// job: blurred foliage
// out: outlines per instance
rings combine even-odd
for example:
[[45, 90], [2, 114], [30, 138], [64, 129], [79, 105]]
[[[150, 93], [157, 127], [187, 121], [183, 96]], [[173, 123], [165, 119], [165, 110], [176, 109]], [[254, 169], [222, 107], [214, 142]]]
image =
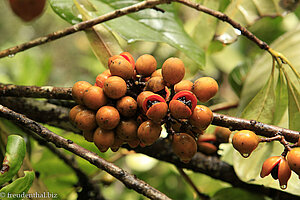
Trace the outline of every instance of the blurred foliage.
[[[159, 68], [167, 57], [175, 56], [180, 57], [186, 65], [186, 78], [194, 80], [202, 76], [212, 76], [219, 82], [220, 90], [217, 96], [205, 105], [239, 102], [239, 108], [223, 111], [223, 113], [240, 116], [251, 100], [254, 108], [259, 104], [261, 96], [269, 99], [271, 92], [265, 85], [271, 73], [272, 62], [270, 55], [258, 48], [255, 44], [244, 37], [236, 37], [239, 33], [233, 30], [227, 25], [212, 17], [181, 5], [174, 4], [159, 6], [165, 10], [166, 14], [161, 13], [154, 10], [147, 10], [104, 23], [123, 50], [131, 52], [136, 60], [141, 55], [146, 53], [154, 55], [158, 62]], [[0, 82], [24, 85], [40, 85], [70, 86], [79, 80], [85, 80], [93, 83], [97, 75], [105, 70], [106, 65], [101, 63], [93, 53], [93, 44], [97, 39], [92, 40], [91, 47], [89, 41], [84, 33], [77, 33], [54, 42], [48, 43], [0, 60]], [[248, 26], [251, 31], [261, 39], [286, 56], [294, 64], [296, 69], [300, 71], [300, 58], [299, 54], [300, 36], [299, 26], [300, 8], [290, 12], [279, 7], [278, 1], [262, 1], [196, 0], [205, 6], [225, 12], [240, 22]], [[173, 165], [158, 161], [123, 150], [116, 153], [109, 151], [101, 154], [94, 145], [85, 141], [81, 136], [52, 127], [48, 127], [56, 133], [75, 142], [83, 147], [95, 152], [105, 159], [110, 160], [120, 156], [114, 163], [133, 174], [174, 199], [197, 199], [196, 195], [189, 185], [182, 178]], [[33, 22], [25, 23], [12, 13], [6, 1], [0, 1], [0, 49], [8, 48], [13, 46], [64, 28], [80, 21], [79, 13], [73, 5], [73, 0], [56, 1], [51, 0], [42, 16]], [[50, 192], [59, 194], [60, 199], [76, 199], [76, 184], [78, 180], [74, 172], [69, 167], [46, 148], [28, 139], [27, 143], [31, 146], [30, 157], [34, 170], [41, 175], [37, 178], [44, 182]], [[267, 157], [280, 154], [281, 150], [280, 145], [275, 143], [262, 145], [247, 159], [242, 158], [230, 145], [224, 145], [223, 160], [233, 164], [238, 175], [243, 181], [267, 185], [278, 189], [278, 183], [270, 178], [260, 179], [258, 176], [262, 163]], [[296, 106], [299, 101], [299, 83], [291, 71], [286, 67], [290, 80], [290, 85], [285, 81], [284, 77], [277, 69], [273, 78], [275, 89], [271, 104], [276, 108], [274, 120], [268, 117], [268, 122], [285, 127], [289, 125], [287, 107], [294, 111], [290, 115], [290, 119], [299, 119], [299, 113]], [[121, 183], [82, 159], [75, 157], [80, 167], [89, 175], [92, 180], [100, 184], [103, 195], [109, 199], [147, 199], [141, 195], [127, 188]], [[265, 198], [236, 188], [230, 188], [229, 184], [216, 180], [202, 174], [186, 171], [200, 190], [209, 195], [214, 199], [255, 199]], [[98, 12], [87, 13], [92, 17], [138, 1], [109, 1], [91, 0]], [[293, 173], [287, 192], [299, 193], [299, 181]], [[216, 40], [216, 32], [219, 39], [231, 34], [235, 42], [230, 45], [223, 44]], [[22, 132], [8, 123], [3, 123], [12, 132]], [[295, 130], [299, 129], [298, 124], [290, 124]], [[262, 16], [271, 14], [273, 18]], [[258, 11], [268, 5], [263, 11]], [[256, 108], [265, 110], [265, 107]], [[286, 8], [292, 7], [286, 4]], [[64, 153], [71, 155], [68, 151]], [[291, 6], [296, 9], [296, 5]], [[288, 1], [279, 1], [283, 3]]]

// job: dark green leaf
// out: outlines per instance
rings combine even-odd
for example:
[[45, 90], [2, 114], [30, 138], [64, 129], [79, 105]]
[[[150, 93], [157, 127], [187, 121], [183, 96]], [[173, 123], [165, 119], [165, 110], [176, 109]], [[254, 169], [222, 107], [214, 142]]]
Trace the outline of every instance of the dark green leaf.
[[[295, 87], [297, 86], [291, 81], [290, 81], [289, 77], [286, 77], [288, 85], [288, 100], [289, 100], [288, 104], [289, 122], [289, 128], [293, 130], [299, 131], [300, 129], [300, 94], [299, 87]], [[298, 83], [299, 85], [299, 82], [295, 82], [296, 84]]]
[[229, 200], [227, 199], [234, 200], [254, 200], [252, 199], [259, 200], [264, 200], [264, 196], [251, 192], [238, 188], [224, 188], [215, 193], [211, 200]]
[[[25, 199], [23, 195], [27, 194], [27, 193], [31, 186], [33, 182], [35, 177], [35, 173], [32, 171], [24, 171], [25, 175], [26, 176], [17, 179], [10, 184], [4, 187], [0, 190], [0, 192], [6, 194], [6, 197], [8, 197], [7, 194], [15, 194], [17, 195], [13, 198], [2, 198], [5, 199], [12, 199], [14, 200]], [[19, 194], [19, 198], [18, 196]]]
[[265, 123], [272, 123], [273, 121], [274, 114], [275, 108], [275, 95], [274, 84], [274, 80], [273, 76], [271, 76], [266, 84], [258, 93], [247, 106], [242, 114], [242, 118], [248, 119], [255, 120]]
[[5, 156], [0, 173], [0, 186], [6, 182], [7, 182], [12, 179], [15, 174], [17, 173], [21, 166], [23, 162], [25, 155], [26, 149], [26, 145], [24, 140], [21, 136], [15, 135], [9, 135], [7, 141], [6, 152]]

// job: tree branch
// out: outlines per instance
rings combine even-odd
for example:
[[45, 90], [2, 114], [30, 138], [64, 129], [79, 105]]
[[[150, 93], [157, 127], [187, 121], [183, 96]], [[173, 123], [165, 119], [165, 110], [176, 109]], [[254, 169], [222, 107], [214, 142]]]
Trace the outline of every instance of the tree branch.
[[237, 22], [232, 19], [227, 15], [221, 12], [213, 10], [201, 5], [202, 4], [195, 3], [188, 0], [174, 0], [172, 1], [177, 2], [185, 5], [192, 8], [210, 15], [228, 23], [233, 27], [241, 31], [241, 34], [245, 36], [252, 41], [257, 44], [260, 48], [264, 50], [268, 50], [270, 48], [268, 44], [265, 42], [259, 39], [252, 33], [244, 27], [242, 26]]
[[147, 0], [124, 8], [113, 11], [98, 17], [94, 19], [81, 22], [65, 29], [54, 32], [42, 37], [37, 38], [33, 40], [13, 47], [0, 51], [0, 58], [5, 57], [10, 55], [14, 55], [17, 53], [45, 43], [56, 40], [65, 36], [90, 28], [95, 25], [106, 21], [126, 15], [132, 13], [149, 8], [153, 8], [160, 4], [170, 3], [172, 1], [168, 0]]
[[93, 152], [89, 151], [70, 140], [68, 140], [52, 132], [48, 129], [34, 121], [1, 105], [0, 106], [0, 116], [13, 121], [17, 124], [22, 126], [31, 131], [35, 132], [40, 136], [56, 145], [57, 147], [61, 147], [77, 155], [90, 162], [90, 163], [107, 172], [122, 182], [127, 187], [134, 190], [143, 195], [151, 199], [169, 199], [166, 195], [162, 193], [143, 181], [137, 178], [133, 175], [111, 163], [110, 163], [103, 159]]
[[[230, 128], [232, 130], [240, 130], [247, 129], [256, 132], [256, 134], [267, 137], [272, 137], [278, 134], [282, 134], [288, 142], [296, 143], [299, 139], [300, 132], [287, 129], [271, 125], [266, 124], [252, 120], [247, 120], [239, 118], [233, 117], [228, 116], [220, 114], [214, 112], [212, 124], [214, 125], [226, 127]], [[21, 97], [23, 93], [27, 97], [34, 97], [51, 96], [55, 96], [55, 92], [51, 91], [42, 91], [38, 88], [42, 87], [30, 86], [19, 86], [15, 85], [8, 90], [11, 92], [6, 92], [6, 87], [0, 84], [0, 93], [4, 96], [10, 96]], [[71, 88], [64, 88], [66, 99], [72, 99], [71, 91], [70, 93]], [[31, 90], [30, 87], [34, 87], [36, 90], [29, 95], [25, 90]], [[14, 90], [20, 91], [16, 93]], [[42, 95], [39, 94], [42, 93]], [[1, 97], [0, 100], [1, 102]]]

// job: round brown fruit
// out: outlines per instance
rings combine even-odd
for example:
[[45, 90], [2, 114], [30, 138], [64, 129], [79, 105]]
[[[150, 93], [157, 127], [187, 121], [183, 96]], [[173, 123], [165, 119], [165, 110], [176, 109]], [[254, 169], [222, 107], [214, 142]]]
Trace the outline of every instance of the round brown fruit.
[[192, 92], [195, 94], [199, 101], [204, 102], [206, 102], [212, 98], [217, 93], [218, 89], [218, 83], [213, 78], [209, 77], [201, 77], [195, 81], [192, 88]]
[[95, 115], [94, 111], [88, 110], [83, 110], [79, 112], [78, 113], [75, 118], [74, 122], [78, 129], [85, 131], [87, 131], [94, 130], [97, 126], [96, 122]]
[[157, 66], [157, 62], [155, 58], [151, 55], [147, 54], [143, 54], [145, 55], [140, 56], [137, 60], [135, 64], [136, 70], [138, 73], [139, 74], [145, 76], [149, 76], [156, 70]]
[[193, 82], [192, 82], [189, 80], [183, 80], [181, 81], [174, 86], [175, 93], [177, 93], [181, 91], [186, 90], [190, 91], [192, 90]]
[[124, 141], [120, 139], [120, 138], [115, 135], [114, 142], [110, 147], [113, 152], [114, 152], [118, 151], [121, 146], [124, 142]]
[[131, 79], [132, 79], [134, 74], [134, 70], [131, 64], [124, 58], [120, 56], [119, 58], [113, 60], [110, 65], [109, 68], [112, 76], [118, 76], [126, 80]]
[[83, 106], [81, 105], [77, 105], [75, 106], [70, 110], [69, 114], [69, 118], [71, 122], [75, 123], [75, 120], [76, 116], [80, 111], [85, 110], [87, 109]]
[[43, 11], [45, 6], [46, 0], [9, 0], [10, 6], [14, 13], [23, 20], [27, 22], [28, 22], [39, 16]]
[[96, 84], [97, 86], [102, 88], [104, 87], [104, 83], [107, 78], [111, 76], [110, 70], [108, 69], [106, 70], [102, 73], [97, 76], [96, 79]]
[[136, 148], [138, 145], [139, 147], [140, 141], [138, 138], [127, 142], [130, 147], [132, 148]]
[[137, 103], [132, 97], [128, 96], [124, 96], [119, 100], [117, 102], [116, 107], [122, 116], [129, 117], [131, 117], [135, 115], [137, 110]]
[[197, 151], [197, 145], [195, 140], [193, 137], [186, 133], [180, 133], [178, 134], [174, 134], [173, 138], [172, 147], [175, 154], [179, 157], [182, 162], [186, 163], [190, 162], [190, 161]]
[[130, 120], [121, 120], [119, 124], [116, 129], [116, 131], [117, 137], [118, 137], [122, 140], [127, 141], [125, 142], [131, 141], [137, 139], [137, 129], [138, 129], [136, 121], [132, 119], [128, 119]]
[[216, 154], [216, 153], [218, 149], [216, 145], [215, 146], [216, 140], [216, 136], [214, 135], [205, 134], [200, 136], [199, 137], [197, 141], [198, 148], [198, 152], [199, 151], [204, 153], [208, 155]]
[[103, 89], [97, 86], [91, 86], [84, 92], [82, 100], [85, 106], [86, 106], [91, 109], [96, 110], [105, 105], [106, 103], [107, 105], [107, 98], [103, 91]]
[[137, 103], [139, 107], [142, 107], [143, 105], [144, 99], [149, 96], [152, 95], [154, 95], [154, 93], [150, 91], [144, 91], [140, 93], [137, 98]]
[[165, 89], [165, 85], [164, 81], [162, 77], [153, 77], [149, 79], [146, 84], [146, 88], [145, 89], [149, 91], [156, 92], [158, 92], [164, 89]]
[[90, 130], [88, 131], [83, 131], [83, 135], [86, 141], [87, 140], [89, 142], [93, 142], [94, 132], [96, 130]]
[[135, 61], [132, 55], [128, 52], [123, 52], [119, 55], [125, 58], [126, 60], [130, 62], [134, 70], [135, 68]]
[[99, 127], [95, 130], [93, 140], [98, 149], [102, 152], [106, 152], [110, 146], [114, 144], [114, 138], [115, 136], [113, 131], [111, 130], [104, 130]]
[[162, 127], [161, 129], [161, 125], [150, 120], [148, 120], [144, 122], [139, 126], [137, 134], [139, 139], [143, 143], [147, 146], [153, 144], [159, 137], [161, 133]]
[[96, 121], [100, 128], [108, 130], [112, 130], [113, 129], [118, 125], [120, 120], [120, 116], [118, 110], [112, 106], [103, 106], [97, 111], [96, 116]]
[[108, 60], [108, 68], [109, 68], [113, 60], [114, 60], [121, 57], [120, 55], [115, 55], [111, 56]]
[[260, 141], [259, 137], [253, 132], [248, 130], [242, 130], [236, 133], [235, 133], [232, 139], [232, 143], [234, 148], [238, 151], [239, 151], [242, 156], [246, 158], [249, 157], [253, 150], [255, 150], [258, 145]]
[[184, 77], [185, 73], [185, 69], [184, 64], [179, 58], [171, 57], [172, 58], [168, 58], [163, 64], [162, 69], [162, 74], [164, 81], [172, 85], [174, 85], [180, 82]]
[[229, 140], [231, 133], [230, 129], [223, 127], [217, 126], [214, 132], [214, 136], [215, 135], [218, 142], [223, 143], [228, 143], [229, 141]]
[[189, 122], [194, 126], [200, 129], [201, 130], [205, 130], [211, 123], [213, 118], [213, 114], [211, 110], [207, 107], [203, 105], [197, 105], [194, 110], [190, 118], [189, 117]]
[[162, 69], [158, 69], [152, 73], [151, 76], [152, 77], [162, 77]]
[[126, 94], [127, 88], [126, 82], [121, 77], [115, 76], [110, 76], [104, 83], [104, 93], [110, 98], [114, 99], [118, 99], [122, 97]]
[[79, 81], [75, 83], [72, 88], [72, 96], [75, 101], [79, 104], [83, 104], [82, 100], [84, 92], [90, 87], [92, 86], [91, 84], [85, 81]]
[[300, 179], [300, 147], [296, 147], [289, 151], [289, 153], [287, 155], [287, 160], [290, 167], [299, 177]]

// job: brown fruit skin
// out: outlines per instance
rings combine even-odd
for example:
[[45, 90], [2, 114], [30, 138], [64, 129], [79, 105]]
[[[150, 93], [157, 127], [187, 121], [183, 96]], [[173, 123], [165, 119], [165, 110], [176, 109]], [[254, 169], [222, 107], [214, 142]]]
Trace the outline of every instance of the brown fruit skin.
[[134, 70], [135, 68], [135, 61], [131, 53], [127, 52], [123, 52], [119, 55], [121, 56], [125, 58], [125, 59], [129, 61], [133, 68]]
[[[274, 174], [275, 172], [278, 177], [279, 183], [280, 183], [281, 189], [286, 189], [287, 185], [287, 183], [291, 175], [291, 170], [287, 161], [283, 156], [272, 156], [274, 157], [269, 157], [263, 164], [262, 169], [260, 174], [261, 178], [263, 178], [273, 172]], [[278, 166], [277, 170], [276, 167], [276, 166]], [[272, 171], [275, 170], [277, 171]]]
[[104, 92], [109, 98], [115, 99], [118, 99], [122, 97], [126, 94], [127, 88], [126, 82], [121, 77], [115, 76], [110, 76], [104, 83], [104, 88], [103, 86]]
[[188, 80], [183, 80], [179, 82], [180, 83], [175, 84], [174, 89], [176, 94], [177, 93], [181, 91], [186, 90], [190, 91], [192, 90], [193, 82], [192, 82]]
[[174, 99], [170, 101], [169, 105], [169, 109], [171, 113], [172, 116], [177, 119], [186, 119], [190, 117], [192, 113], [191, 109], [185, 104], [182, 102], [178, 100], [174, 100]]
[[213, 78], [209, 77], [201, 77], [195, 81], [192, 88], [192, 92], [195, 94], [199, 101], [204, 102], [206, 102], [212, 98], [218, 91], [218, 83]]
[[109, 68], [112, 76], [118, 76], [126, 80], [131, 79], [132, 79], [134, 74], [134, 70], [131, 64], [124, 58], [120, 56], [119, 58], [113, 60], [110, 65]]
[[83, 106], [81, 105], [77, 105], [75, 106], [70, 110], [69, 114], [69, 118], [72, 123], [75, 123], [75, 120], [76, 116], [80, 111], [85, 110], [87, 109]]
[[120, 115], [117, 109], [111, 106], [103, 106], [97, 111], [96, 116], [96, 121], [99, 127], [103, 129], [110, 130], [114, 129], [119, 123], [120, 121]]
[[202, 152], [208, 155], [216, 154], [216, 153], [218, 149], [213, 143], [216, 142], [216, 136], [214, 135], [202, 135], [198, 138], [197, 143], [198, 147], [198, 151]]
[[89, 142], [93, 142], [94, 132], [96, 130], [90, 130], [88, 131], [83, 131], [83, 135], [86, 141], [87, 140]]
[[84, 131], [88, 131], [93, 130], [97, 127], [95, 115], [94, 111], [88, 110], [85, 110], [78, 112], [76, 116], [74, 121], [77, 128]]
[[137, 139], [137, 129], [138, 129], [136, 121], [132, 119], [128, 119], [130, 120], [124, 120], [120, 121], [119, 125], [117, 126], [116, 131], [117, 137], [118, 137], [122, 140], [126, 141], [127, 142]]
[[118, 151], [121, 146], [124, 142], [124, 141], [120, 139], [120, 138], [116, 136], [116, 133], [115, 135], [114, 142], [110, 147], [113, 152], [114, 152]]
[[138, 145], [139, 147], [140, 141], [138, 138], [127, 142], [130, 147], [132, 148], [136, 148]]
[[138, 74], [145, 76], [149, 76], [156, 70], [157, 66], [157, 62], [155, 58], [151, 55], [147, 54], [143, 54], [145, 55], [140, 56], [137, 60], [135, 64], [136, 70]]
[[190, 118], [189, 117], [189, 122], [194, 126], [200, 129], [201, 130], [205, 130], [211, 123], [213, 118], [213, 114], [211, 110], [207, 107], [202, 105], [197, 105], [194, 110]]
[[111, 56], [108, 60], [108, 66], [107, 64], [108, 68], [109, 68], [113, 60], [118, 59], [116, 58], [121, 58], [121, 56], [119, 55], [115, 55]]
[[231, 133], [230, 129], [224, 127], [218, 126], [215, 128], [214, 135], [215, 135], [218, 142], [221, 143], [228, 143], [229, 141], [229, 140]]
[[83, 101], [82, 100], [84, 92], [90, 87], [92, 86], [91, 84], [85, 81], [79, 81], [75, 83], [72, 88], [72, 96], [75, 101], [79, 104], [83, 105]]
[[24, 21], [28, 22], [39, 16], [43, 11], [45, 6], [46, 0], [9, 0], [10, 6], [14, 13]]
[[99, 74], [96, 78], [96, 86], [103, 88], [104, 86], [104, 84], [105, 80], [111, 76], [110, 70], [108, 69], [103, 72], [104, 73]]
[[160, 91], [164, 89], [165, 89], [165, 85], [164, 81], [162, 77], [153, 77], [149, 79], [146, 84], [146, 88], [145, 89], [149, 91], [156, 92]]
[[119, 111], [122, 116], [127, 117], [131, 117], [135, 115], [137, 110], [137, 103], [132, 97], [128, 96], [124, 96], [119, 100], [117, 102], [116, 107], [118, 111]]
[[168, 105], [164, 102], [161, 102], [157, 103], [153, 105], [147, 110], [146, 115], [148, 118], [156, 122], [160, 122], [167, 114], [168, 109]]
[[287, 160], [290, 167], [299, 177], [300, 179], [300, 147], [296, 147], [289, 151], [289, 153], [287, 155]]
[[190, 161], [197, 151], [197, 146], [196, 142], [193, 137], [186, 133], [180, 133], [178, 134], [174, 134], [172, 143], [172, 147], [175, 154], [179, 157], [182, 162], [186, 163], [190, 162]]
[[141, 142], [145, 144], [146, 146], [151, 145], [160, 137], [161, 131], [162, 130], [161, 125], [150, 120], [148, 120], [144, 122], [139, 126], [137, 133], [137, 135]]
[[232, 143], [234, 148], [238, 151], [240, 152], [243, 157], [247, 157], [251, 154], [253, 150], [255, 150], [258, 145], [260, 141], [259, 137], [253, 132], [248, 130], [242, 130], [236, 133], [235, 133], [232, 139]]
[[110, 146], [114, 144], [114, 140], [115, 136], [113, 131], [111, 130], [104, 130], [99, 127], [95, 130], [93, 139], [94, 143], [101, 152], [106, 152]]
[[96, 110], [103, 106], [107, 104], [107, 98], [105, 94], [104, 93], [103, 89], [97, 86], [91, 86], [84, 92], [82, 100], [84, 104], [84, 105], [93, 110]]
[[163, 64], [162, 69], [162, 74], [164, 81], [172, 85], [174, 85], [180, 82], [184, 77], [185, 73], [185, 69], [184, 64], [179, 58], [171, 57], [172, 58], [168, 58]]
[[151, 95], [154, 95], [154, 93], [150, 91], [144, 91], [140, 93], [137, 98], [137, 103], [140, 108], [142, 107], [143, 102], [145, 98]]
[[152, 77], [162, 77], [162, 69], [158, 69], [152, 73], [151, 76]]

